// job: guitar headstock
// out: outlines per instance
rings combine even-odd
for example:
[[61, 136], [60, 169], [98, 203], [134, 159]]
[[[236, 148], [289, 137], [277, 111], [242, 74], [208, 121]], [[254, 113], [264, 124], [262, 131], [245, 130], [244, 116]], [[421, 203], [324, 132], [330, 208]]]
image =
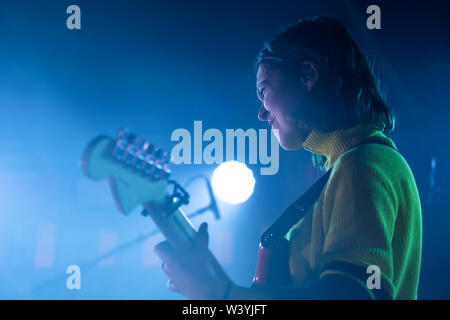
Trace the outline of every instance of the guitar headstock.
[[124, 129], [119, 129], [116, 140], [107, 136], [99, 136], [93, 139], [87, 146], [84, 151], [81, 161], [81, 166], [82, 170], [86, 176], [94, 180], [98, 180], [108, 178], [113, 196], [120, 211], [126, 215], [139, 205], [145, 202], [163, 202], [167, 194], [167, 187], [170, 171], [168, 167], [170, 159], [169, 154], [142, 138], [130, 133]]

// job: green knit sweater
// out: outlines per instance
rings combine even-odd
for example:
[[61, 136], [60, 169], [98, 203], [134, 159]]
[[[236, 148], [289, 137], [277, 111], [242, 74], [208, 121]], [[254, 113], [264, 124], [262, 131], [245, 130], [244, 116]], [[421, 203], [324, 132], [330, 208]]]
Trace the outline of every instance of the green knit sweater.
[[332, 168], [330, 178], [316, 204], [299, 223], [292, 227], [286, 237], [290, 242], [290, 270], [295, 283], [300, 286], [313, 282], [329, 273], [342, 273], [333, 269], [319, 274], [323, 267], [329, 263], [337, 261], [351, 263], [366, 268], [370, 265], [377, 265], [381, 270], [381, 287], [395, 299], [416, 299], [420, 271], [422, 230], [420, 201], [413, 174], [404, 158], [396, 151], [384, 145], [378, 144], [367, 144], [354, 147], [368, 138], [378, 138], [396, 148], [392, 141], [371, 125], [363, 124], [349, 130], [341, 130], [328, 133], [313, 131], [304, 143], [304, 147], [313, 153], [325, 155], [327, 159], [326, 165], [327, 169]]

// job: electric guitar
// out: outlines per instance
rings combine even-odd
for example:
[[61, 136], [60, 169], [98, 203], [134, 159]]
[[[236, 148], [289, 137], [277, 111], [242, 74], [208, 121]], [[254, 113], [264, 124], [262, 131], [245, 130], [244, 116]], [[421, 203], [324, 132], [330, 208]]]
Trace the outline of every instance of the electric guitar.
[[[124, 129], [120, 129], [116, 139], [106, 136], [99, 136], [90, 141], [83, 153], [81, 161], [81, 169], [88, 178], [96, 180], [108, 179], [110, 188], [117, 207], [123, 214], [128, 215], [141, 204], [144, 208], [143, 214], [150, 216], [166, 239], [173, 247], [182, 249], [193, 245], [193, 240], [196, 232], [192, 224], [180, 208], [181, 205], [189, 203], [189, 195], [178, 183], [169, 179], [171, 172], [168, 167], [170, 160], [169, 154], [140, 137], [129, 133]], [[219, 278], [231, 281], [212, 253], [209, 250], [209, 257]]]

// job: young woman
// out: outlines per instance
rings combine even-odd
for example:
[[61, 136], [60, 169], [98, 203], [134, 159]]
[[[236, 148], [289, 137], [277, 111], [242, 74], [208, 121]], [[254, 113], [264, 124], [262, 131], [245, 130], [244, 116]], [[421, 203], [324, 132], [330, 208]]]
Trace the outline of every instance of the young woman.
[[[165, 242], [156, 245], [155, 252], [163, 260], [162, 269], [169, 279], [169, 289], [192, 299], [367, 299], [375, 298], [416, 299], [420, 268], [422, 231], [420, 199], [412, 172], [388, 135], [394, 129], [394, 118], [381, 96], [376, 82], [364, 55], [340, 22], [331, 18], [316, 17], [304, 20], [286, 28], [265, 44], [257, 59], [257, 94], [262, 103], [258, 115], [259, 119], [267, 122], [277, 134], [281, 146], [289, 151], [304, 148], [312, 153], [316, 164], [330, 171], [330, 176], [315, 205], [285, 236], [289, 244], [289, 269], [293, 285], [258, 288], [244, 288], [235, 284], [224, 275], [220, 276], [207, 257], [208, 236], [206, 224], [201, 224], [193, 250], [179, 252]], [[369, 288], [365, 280], [372, 274], [365, 272], [369, 266], [380, 273], [380, 283], [374, 288]]]

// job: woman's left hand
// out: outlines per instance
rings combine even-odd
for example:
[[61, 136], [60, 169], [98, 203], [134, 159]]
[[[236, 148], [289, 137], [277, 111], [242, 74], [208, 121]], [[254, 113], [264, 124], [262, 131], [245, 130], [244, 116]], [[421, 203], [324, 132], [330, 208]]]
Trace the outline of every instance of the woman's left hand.
[[179, 293], [189, 298], [196, 300], [204, 300], [221, 299], [224, 295], [229, 281], [219, 278], [220, 271], [216, 269], [210, 259], [210, 254], [208, 246], [209, 237], [206, 223], [202, 223], [195, 237], [193, 247], [180, 249], [175, 249], [166, 241], [160, 243], [155, 246], [154, 251], [162, 260], [162, 270], [169, 279], [168, 284], [168, 290]]

